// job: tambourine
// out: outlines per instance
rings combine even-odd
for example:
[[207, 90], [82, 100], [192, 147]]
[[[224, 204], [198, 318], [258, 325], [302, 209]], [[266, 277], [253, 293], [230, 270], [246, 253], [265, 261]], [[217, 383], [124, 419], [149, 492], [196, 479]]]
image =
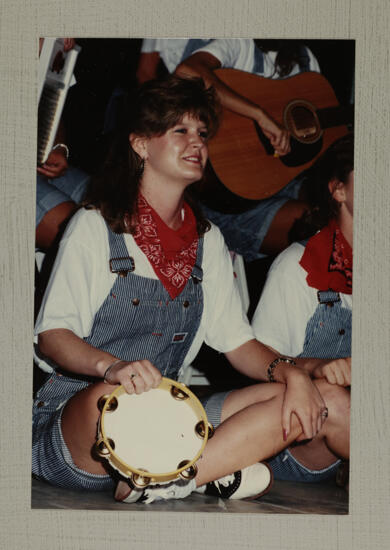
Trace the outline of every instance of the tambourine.
[[206, 413], [199, 399], [183, 384], [163, 377], [159, 387], [140, 394], [127, 394], [123, 386], [119, 386], [109, 395], [104, 395], [99, 399], [98, 406], [101, 412], [95, 449], [97, 454], [108, 461], [110, 465], [139, 488], [145, 487], [150, 483], [168, 482], [177, 478], [192, 479], [197, 473], [196, 461], [200, 458], [208, 440], [214, 432], [214, 428], [208, 421]]

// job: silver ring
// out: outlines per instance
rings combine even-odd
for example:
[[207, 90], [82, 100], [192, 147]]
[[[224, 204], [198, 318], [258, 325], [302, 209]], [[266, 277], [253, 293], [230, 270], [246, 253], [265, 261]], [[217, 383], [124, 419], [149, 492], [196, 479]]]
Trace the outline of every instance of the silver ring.
[[328, 416], [328, 408], [325, 408], [322, 413], [322, 416], [325, 418], [329, 417]]
[[130, 375], [130, 379], [132, 380], [137, 376], [139, 375], [137, 373], [133, 373]]

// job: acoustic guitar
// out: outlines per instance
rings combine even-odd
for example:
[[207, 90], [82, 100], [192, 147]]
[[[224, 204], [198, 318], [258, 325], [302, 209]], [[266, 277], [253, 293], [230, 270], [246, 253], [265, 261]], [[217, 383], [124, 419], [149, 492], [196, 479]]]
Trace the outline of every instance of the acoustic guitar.
[[289, 78], [278, 80], [269, 79], [234, 69], [219, 69], [215, 72], [221, 80], [238, 93], [262, 107], [274, 120], [289, 130], [291, 134], [291, 152], [286, 156], [275, 157], [273, 148], [259, 126], [251, 119], [239, 115], [223, 108], [221, 124], [217, 134], [209, 143], [209, 161], [206, 173], [205, 183], [195, 191], [201, 200], [210, 206], [228, 212], [247, 210], [260, 200], [272, 196], [299, 174], [311, 166], [313, 162], [332, 142], [346, 134], [348, 130], [346, 123], [353, 120], [353, 106], [341, 108], [331, 86], [324, 76], [315, 72], [305, 72]]

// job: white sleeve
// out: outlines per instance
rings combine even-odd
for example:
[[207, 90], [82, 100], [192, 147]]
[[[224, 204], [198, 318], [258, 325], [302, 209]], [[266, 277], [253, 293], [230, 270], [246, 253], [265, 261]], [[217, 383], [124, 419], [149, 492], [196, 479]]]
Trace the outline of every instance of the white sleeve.
[[140, 49], [141, 53], [159, 52], [159, 39], [146, 38], [142, 40], [141, 51]]
[[89, 335], [95, 314], [108, 292], [111, 284], [109, 277], [105, 276], [102, 267], [104, 261], [108, 261], [108, 245], [107, 232], [104, 222], [97, 212], [81, 210], [71, 219], [60, 245], [37, 320], [35, 330], [36, 335], [46, 330], [57, 328], [69, 329], [81, 338]]
[[208, 44], [199, 49], [192, 52], [192, 55], [199, 52], [205, 52], [209, 53], [219, 60], [222, 68], [234, 68], [235, 65], [240, 55], [241, 47], [241, 40], [237, 39], [215, 39]]
[[306, 284], [306, 273], [299, 264], [303, 251], [302, 245], [294, 243], [277, 257], [271, 267], [252, 321], [252, 325], [256, 338], [263, 343], [273, 348], [278, 352], [295, 358], [302, 352], [304, 343], [307, 322], [315, 311], [314, 293]]
[[320, 74], [321, 71], [319, 63], [317, 59], [308, 47], [306, 47], [307, 52], [309, 56], [309, 67], [310, 71], [317, 72], [319, 72]]
[[206, 251], [207, 255], [205, 259], [204, 291], [206, 292], [205, 300], [207, 309], [207, 322], [205, 338], [206, 344], [218, 351], [225, 353], [235, 349], [246, 342], [254, 338], [253, 332], [243, 308], [237, 285], [234, 278], [233, 267], [231, 257], [220, 231], [213, 225], [211, 231], [205, 234], [211, 243]]

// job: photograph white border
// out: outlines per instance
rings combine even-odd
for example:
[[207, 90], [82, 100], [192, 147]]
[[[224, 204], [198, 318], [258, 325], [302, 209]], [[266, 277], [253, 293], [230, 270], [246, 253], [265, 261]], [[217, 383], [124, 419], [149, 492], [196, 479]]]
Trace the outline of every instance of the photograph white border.
[[[98, 0], [59, 0], [28, 2], [16, 0], [0, 10], [1, 62], [2, 80], [0, 192], [2, 209], [0, 223], [2, 240], [0, 289], [2, 300], [0, 341], [3, 359], [1, 373], [4, 403], [1, 425], [2, 457], [0, 507], [2, 542], [7, 549], [47, 548], [76, 549], [116, 548], [223, 549], [323, 549], [344, 548], [381, 550], [388, 547], [390, 539], [388, 516], [389, 503], [389, 393], [390, 327], [389, 286], [390, 261], [389, 216], [390, 212], [389, 159], [389, 3], [383, 0], [335, 0], [328, 2], [317, 0], [198, 0], [184, 2], [180, 0], [116, 0], [111, 4]], [[356, 82], [354, 287], [351, 490], [349, 516], [174, 513], [31, 510], [30, 499], [32, 351], [35, 189], [37, 62], [39, 36], [115, 37], [196, 37], [335, 38], [356, 39]]]

